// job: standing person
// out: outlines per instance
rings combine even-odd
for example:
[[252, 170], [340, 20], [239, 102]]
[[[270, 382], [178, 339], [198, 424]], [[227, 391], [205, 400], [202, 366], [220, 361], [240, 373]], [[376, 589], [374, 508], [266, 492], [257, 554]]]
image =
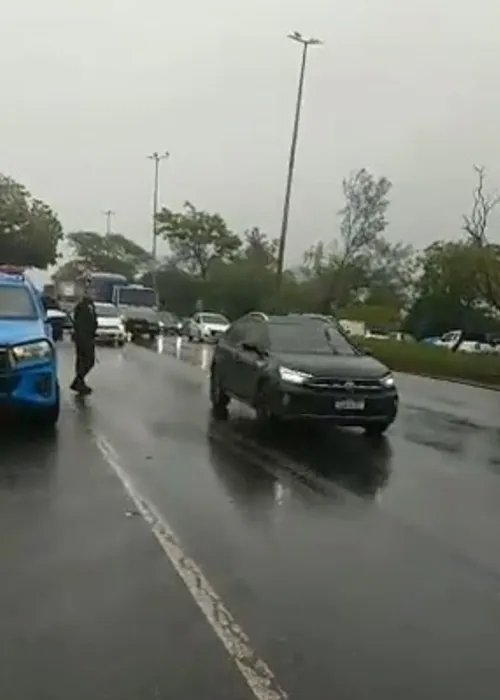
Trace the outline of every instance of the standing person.
[[76, 355], [75, 366], [75, 377], [70, 387], [75, 392], [82, 395], [89, 395], [93, 390], [85, 383], [85, 378], [94, 366], [95, 362], [95, 338], [97, 327], [97, 318], [95, 306], [92, 297], [92, 289], [87, 281], [84, 285], [81, 297], [74, 309], [74, 338]]

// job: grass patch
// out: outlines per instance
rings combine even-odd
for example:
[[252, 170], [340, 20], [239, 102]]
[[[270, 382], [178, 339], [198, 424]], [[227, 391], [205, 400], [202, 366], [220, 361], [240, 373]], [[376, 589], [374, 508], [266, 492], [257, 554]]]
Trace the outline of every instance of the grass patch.
[[493, 385], [500, 385], [500, 355], [476, 354], [471, 354], [460, 352], [453, 352], [447, 349], [434, 347], [430, 345], [417, 343], [408, 343], [386, 340], [364, 339], [362, 344], [371, 349], [374, 357], [378, 359], [394, 371], [423, 375], [446, 379], [458, 379], [480, 384]]

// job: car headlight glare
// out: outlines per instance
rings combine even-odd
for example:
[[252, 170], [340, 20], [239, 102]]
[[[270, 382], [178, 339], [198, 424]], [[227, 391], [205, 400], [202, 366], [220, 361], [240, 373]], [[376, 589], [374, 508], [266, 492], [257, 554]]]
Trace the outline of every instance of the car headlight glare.
[[279, 375], [281, 380], [289, 383], [296, 384], [302, 384], [313, 376], [311, 374], [305, 373], [295, 370], [284, 367], [279, 367]]
[[15, 346], [11, 350], [14, 361], [17, 364], [26, 362], [50, 359], [53, 354], [53, 349], [50, 343], [45, 340], [38, 341]]
[[395, 382], [394, 378], [391, 374], [387, 374], [382, 379], [381, 377], [380, 382], [384, 388], [394, 388], [395, 386]]

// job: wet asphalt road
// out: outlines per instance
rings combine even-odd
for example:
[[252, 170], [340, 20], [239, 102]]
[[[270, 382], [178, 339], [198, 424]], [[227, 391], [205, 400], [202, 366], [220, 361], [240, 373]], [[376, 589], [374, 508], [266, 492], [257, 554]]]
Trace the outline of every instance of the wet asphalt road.
[[[500, 393], [406, 376], [398, 377], [402, 403], [400, 415], [385, 441], [375, 443], [349, 431], [284, 430], [275, 436], [258, 433], [250, 412], [236, 405], [228, 422], [213, 424], [209, 415], [207, 375], [210, 349], [167, 341], [154, 348], [101, 349], [92, 380], [97, 392], [86, 404], [78, 404], [67, 393], [57, 438], [23, 434], [4, 435], [0, 445], [0, 698], [10, 700], [108, 699], [113, 700], [253, 700], [253, 693], [132, 502], [98, 446], [109, 445], [122, 473], [178, 534], [184, 552], [194, 559], [291, 700], [443, 700], [496, 700], [500, 693], [500, 430], [497, 421]], [[61, 346], [61, 379], [67, 386], [71, 371], [71, 348]]]

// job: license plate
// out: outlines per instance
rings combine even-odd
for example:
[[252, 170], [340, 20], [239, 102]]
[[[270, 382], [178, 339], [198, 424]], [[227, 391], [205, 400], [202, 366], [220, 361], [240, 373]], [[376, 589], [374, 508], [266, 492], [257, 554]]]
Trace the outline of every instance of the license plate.
[[346, 399], [344, 400], [339, 400], [335, 402], [335, 408], [339, 410], [355, 410], [360, 411], [364, 410], [365, 406], [364, 400], [358, 400]]

